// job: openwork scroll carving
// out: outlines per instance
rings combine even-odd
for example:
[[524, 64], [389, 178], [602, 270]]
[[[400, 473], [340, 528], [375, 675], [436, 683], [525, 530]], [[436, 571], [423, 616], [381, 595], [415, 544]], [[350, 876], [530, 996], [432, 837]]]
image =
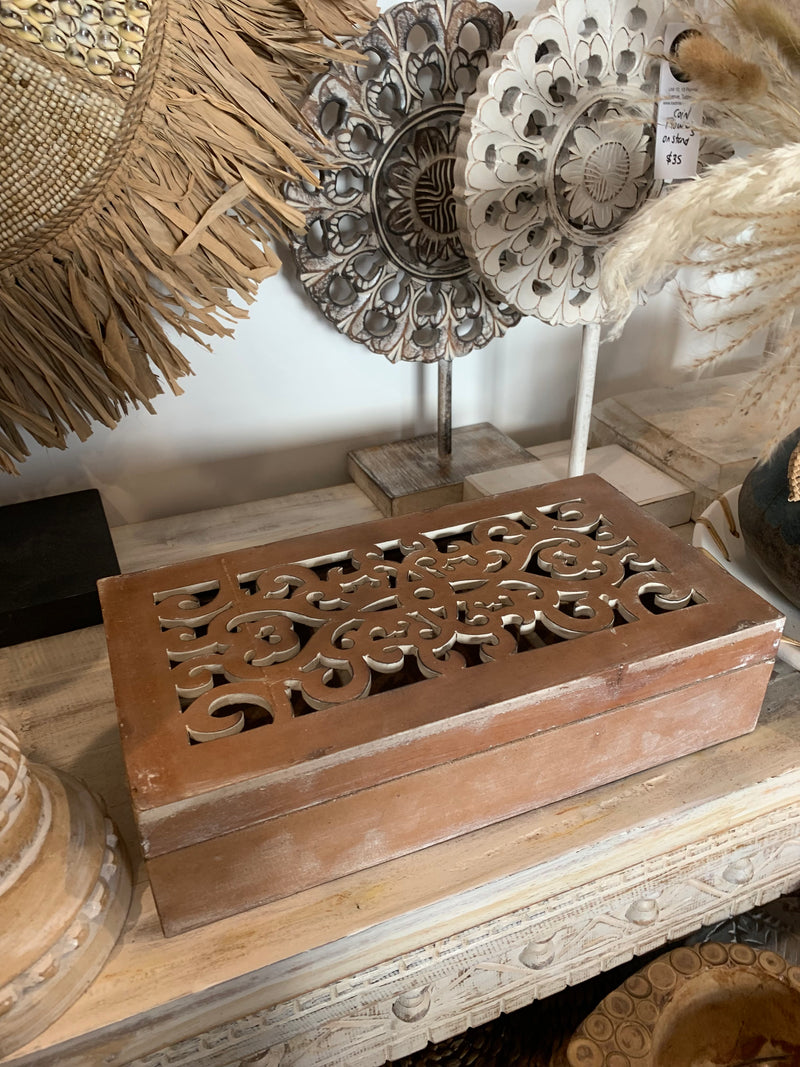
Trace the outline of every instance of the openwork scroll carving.
[[647, 549], [580, 500], [523, 513], [518, 512], [417, 534], [406, 544], [400, 539], [225, 577], [210, 574], [207, 581], [155, 593], [156, 615], [190, 739], [204, 742], [287, 717], [323, 710], [377, 693], [633, 623], [649, 615], [685, 608], [705, 599], [696, 589], [685, 587]]

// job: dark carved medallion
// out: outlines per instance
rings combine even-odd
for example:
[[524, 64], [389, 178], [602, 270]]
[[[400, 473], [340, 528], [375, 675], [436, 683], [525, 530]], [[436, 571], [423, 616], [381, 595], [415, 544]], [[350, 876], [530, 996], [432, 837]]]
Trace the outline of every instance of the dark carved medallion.
[[471, 267], [461, 243], [454, 194], [456, 139], [466, 100], [512, 21], [494, 5], [473, 0], [423, 0], [415, 3], [401, 3], [384, 12], [367, 35], [352, 45], [365, 54], [365, 64], [358, 69], [335, 65], [315, 83], [304, 107], [304, 116], [331, 143], [331, 169], [319, 174], [320, 186], [294, 185], [287, 190], [288, 199], [306, 213], [309, 231], [292, 242], [301, 278], [312, 299], [341, 332], [393, 360], [432, 361], [462, 355], [502, 334], [520, 318]]

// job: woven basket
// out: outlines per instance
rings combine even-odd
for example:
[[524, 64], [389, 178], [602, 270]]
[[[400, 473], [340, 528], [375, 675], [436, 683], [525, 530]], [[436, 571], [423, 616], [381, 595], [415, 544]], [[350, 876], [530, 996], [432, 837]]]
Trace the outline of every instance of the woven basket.
[[311, 78], [333, 58], [356, 59], [329, 39], [353, 32], [376, 14], [373, 0], [4, 0], [0, 10], [0, 469], [10, 470], [29, 453], [25, 433], [41, 444], [63, 447], [70, 430], [85, 438], [96, 420], [113, 427], [130, 404], [152, 409], [151, 398], [189, 372], [188, 362], [172, 340], [175, 332], [204, 343], [208, 337], [227, 335], [261, 282], [280, 267], [272, 241], [303, 225], [303, 216], [286, 204], [280, 190], [288, 174], [313, 183], [323, 146], [305, 129], [298, 108]]
[[788, 477], [790, 494], [789, 497], [790, 502], [796, 502], [800, 501], [800, 444], [798, 444], [791, 453], [788, 470]]

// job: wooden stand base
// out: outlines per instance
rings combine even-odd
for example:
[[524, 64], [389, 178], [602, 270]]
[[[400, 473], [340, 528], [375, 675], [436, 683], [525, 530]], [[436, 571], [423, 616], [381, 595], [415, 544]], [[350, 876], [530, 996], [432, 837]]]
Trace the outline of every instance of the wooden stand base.
[[616, 443], [679, 480], [695, 493], [692, 518], [697, 519], [715, 498], [741, 483], [768, 442], [776, 436], [779, 429], [754, 412], [746, 418], [735, 415], [737, 403], [749, 380], [749, 375], [737, 374], [626, 394], [600, 402], [593, 407], [590, 444], [596, 446]]
[[348, 453], [348, 472], [351, 478], [386, 516], [400, 516], [452, 503], [459, 503], [463, 498], [463, 482], [468, 475], [531, 461], [528, 452], [488, 422], [454, 429], [452, 436], [452, 454], [448, 462], [439, 460], [436, 435], [432, 434], [372, 447]]
[[[609, 445], [589, 450], [586, 457], [586, 472], [598, 474], [640, 506], [654, 518], [671, 528], [690, 522], [694, 494], [681, 483], [617, 445]], [[569, 442], [563, 442], [559, 448], [548, 446], [531, 448], [536, 458], [525, 464], [469, 476], [464, 483], [464, 499], [468, 500], [548, 483], [566, 478], [569, 458]]]

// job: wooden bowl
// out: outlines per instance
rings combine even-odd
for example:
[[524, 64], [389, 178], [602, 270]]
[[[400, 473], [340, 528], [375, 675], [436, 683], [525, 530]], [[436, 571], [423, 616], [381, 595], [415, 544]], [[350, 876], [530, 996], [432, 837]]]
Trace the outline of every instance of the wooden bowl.
[[570, 1067], [747, 1067], [793, 1067], [800, 1062], [800, 969], [773, 952], [744, 945], [709, 942], [693, 947], [680, 947], [648, 964], [605, 998], [583, 1022], [569, 1043], [567, 1057]]

